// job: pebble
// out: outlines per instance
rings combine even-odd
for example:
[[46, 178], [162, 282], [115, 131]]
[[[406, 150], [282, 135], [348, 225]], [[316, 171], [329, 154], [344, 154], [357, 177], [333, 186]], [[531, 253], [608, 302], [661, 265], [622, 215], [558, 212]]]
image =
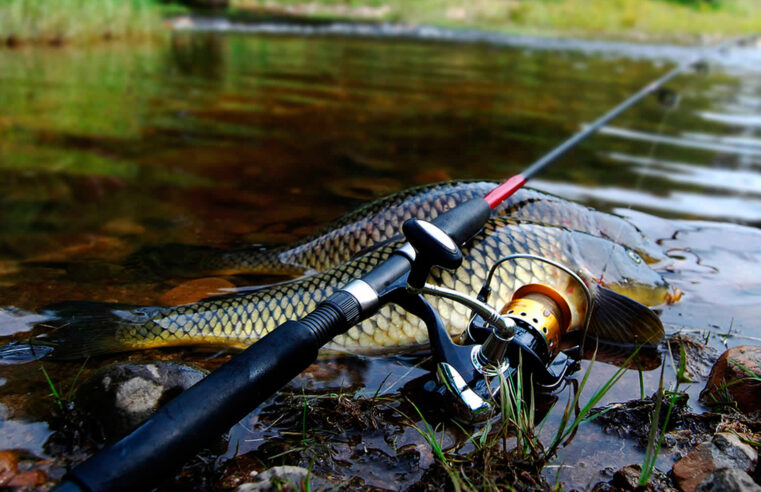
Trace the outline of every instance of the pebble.
[[676, 490], [669, 486], [669, 480], [665, 474], [654, 468], [649, 478], [648, 484], [644, 487], [639, 485], [639, 481], [641, 470], [641, 466], [637, 464], [626, 466], [614, 472], [610, 471], [613, 477], [609, 482], [601, 482], [596, 484], [592, 489], [593, 492], [609, 492], [632, 491], [642, 492], [647, 491], [670, 492]]
[[279, 492], [285, 490], [322, 490], [331, 488], [336, 485], [331, 483], [324, 479], [314, 475], [310, 470], [296, 466], [285, 465], [270, 468], [258, 474], [254, 477], [254, 481], [243, 484], [236, 488], [234, 492]]
[[[761, 359], [761, 347], [757, 346], [747, 345], [729, 349], [722, 354], [711, 370], [707, 384], [700, 396], [701, 401], [709, 405], [715, 405], [719, 403], [726, 403], [726, 392], [737, 404], [738, 409], [748, 414], [761, 411]], [[757, 376], [758, 380], [752, 378], [743, 368], [747, 369]]]
[[114, 441], [125, 435], [140, 424], [164, 404], [180, 393], [205, 377], [206, 372], [193, 366], [169, 361], [158, 361], [147, 363], [132, 362], [112, 364], [97, 371], [79, 388], [74, 404], [83, 411], [96, 434], [108, 441]]
[[711, 474], [696, 487], [696, 492], [761, 492], [761, 486], [755, 483], [748, 473], [733, 467], [732, 469], [725, 469], [717, 471]]
[[717, 433], [710, 442], [704, 442], [698, 445], [672, 467], [672, 474], [674, 481], [683, 492], [694, 492], [698, 485], [716, 471], [727, 469], [738, 469], [744, 472], [753, 470], [758, 458], [757, 452], [750, 446], [742, 442], [735, 434], [727, 433]]
[[30, 489], [41, 486], [47, 482], [47, 477], [41, 470], [30, 470], [22, 472], [19, 471], [18, 458], [14, 452], [9, 450], [0, 451], [0, 487], [11, 489]]

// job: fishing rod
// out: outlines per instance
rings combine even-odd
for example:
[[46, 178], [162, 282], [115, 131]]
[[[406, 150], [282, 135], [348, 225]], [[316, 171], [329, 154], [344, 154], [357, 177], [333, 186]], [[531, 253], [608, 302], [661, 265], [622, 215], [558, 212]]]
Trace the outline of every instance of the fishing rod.
[[[451, 397], [459, 413], [472, 420], [487, 414], [491, 406], [489, 400], [495, 394], [494, 381], [521, 362], [528, 366], [540, 384], [550, 388], [557, 385], [572, 368], [574, 353], [559, 351], [559, 341], [570, 324], [570, 312], [561, 295], [539, 283], [518, 288], [510, 304], [500, 312], [487, 304], [490, 281], [499, 263], [523, 259], [546, 262], [563, 271], [584, 289], [587, 300], [587, 324], [591, 310], [591, 295], [581, 279], [562, 265], [531, 255], [515, 255], [497, 260], [477, 298], [426, 283], [432, 266], [455, 270], [463, 260], [459, 247], [483, 229], [494, 208], [570, 149], [595, 133], [598, 129], [684, 71], [706, 58], [705, 52], [654, 81], [517, 174], [495, 188], [482, 198], [475, 198], [448, 211], [429, 222], [412, 218], [402, 226], [407, 242], [371, 271], [336, 291], [303, 318], [284, 323], [167, 404], [126, 437], [72, 469], [56, 490], [63, 492], [86, 491], [138, 490], [150, 488], [193, 456], [202, 447], [234, 425], [317, 359], [319, 348], [377, 312], [383, 306], [393, 302], [423, 320], [427, 326], [439, 384], [435, 392]], [[453, 343], [441, 319], [422, 294], [443, 297], [467, 306], [473, 313], [464, 345]], [[742, 41], [745, 37], [722, 43], [714, 51]]]

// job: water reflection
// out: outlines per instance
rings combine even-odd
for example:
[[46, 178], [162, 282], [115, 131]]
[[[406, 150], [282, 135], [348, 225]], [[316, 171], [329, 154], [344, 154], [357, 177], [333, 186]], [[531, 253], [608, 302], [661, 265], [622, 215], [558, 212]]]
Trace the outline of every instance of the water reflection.
[[[664, 195], [615, 187], [589, 187], [538, 180], [533, 183], [538, 189], [577, 201], [590, 201], [627, 206], [639, 209], [654, 211], [664, 216], [677, 217], [697, 217], [755, 223], [761, 219], [761, 200], [750, 199], [739, 196], [707, 196], [702, 193], [678, 192], [669, 192]], [[650, 172], [644, 174], [658, 177], [658, 173]]]
[[711, 188], [753, 194], [761, 194], [761, 174], [752, 170], [716, 168], [706, 168], [695, 164], [665, 161], [644, 157], [632, 156], [620, 153], [610, 153], [606, 157], [614, 161], [635, 164], [634, 171], [645, 176], [649, 176], [684, 184], [691, 184], [706, 188]]

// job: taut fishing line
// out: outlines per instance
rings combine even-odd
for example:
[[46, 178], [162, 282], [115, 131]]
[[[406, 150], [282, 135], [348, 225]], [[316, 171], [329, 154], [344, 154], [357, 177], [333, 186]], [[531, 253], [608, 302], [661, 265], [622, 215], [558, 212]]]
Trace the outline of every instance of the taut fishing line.
[[[665, 107], [661, 117], [656, 128], [655, 135], [663, 135], [667, 120], [680, 106], [681, 100], [681, 92], [673, 91], [664, 87], [653, 95], [658, 98], [658, 104]], [[644, 165], [646, 170], [654, 166], [656, 150], [662, 141], [654, 139], [651, 143]], [[643, 189], [646, 176], [646, 172], [637, 172], [633, 188], [636, 192]], [[661, 99], [664, 91], [669, 91], [674, 93], [674, 100], [664, 103]], [[613, 250], [610, 250], [602, 269], [604, 273], [609, 265], [613, 254]], [[630, 198], [624, 207], [626, 211], [632, 211], [634, 202], [633, 197]], [[623, 230], [623, 224], [619, 226], [617, 237], [611, 239], [618, 241]], [[689, 77], [686, 85], [695, 83], [693, 77]]]

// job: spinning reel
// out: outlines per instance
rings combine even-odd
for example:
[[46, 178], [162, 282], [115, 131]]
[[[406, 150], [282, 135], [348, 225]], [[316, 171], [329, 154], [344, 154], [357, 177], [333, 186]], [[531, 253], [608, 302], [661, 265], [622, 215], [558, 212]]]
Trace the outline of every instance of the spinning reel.
[[[583, 330], [588, 326], [591, 314], [592, 297], [589, 289], [579, 276], [561, 264], [539, 256], [527, 254], [516, 254], [503, 257], [492, 265], [482, 288], [475, 298], [453, 290], [425, 282], [433, 265], [448, 269], [458, 268], [462, 261], [462, 253], [453, 240], [440, 229], [429, 222], [411, 218], [403, 225], [403, 231], [412, 248], [406, 252], [413, 262], [406, 286], [407, 293], [418, 295], [419, 301], [426, 307], [411, 310], [425, 321], [428, 330], [436, 371], [436, 383], [430, 382], [425, 389], [436, 393], [454, 404], [455, 412], [459, 418], [471, 421], [489, 418], [500, 384], [500, 376], [510, 378], [519, 370], [529, 371], [533, 381], [549, 390], [556, 388], [568, 374], [577, 369], [581, 351], [579, 345], [561, 350], [561, 340], [571, 325], [572, 313], [567, 301], [554, 287], [538, 283], [526, 284], [517, 289], [508, 303], [498, 311], [487, 303], [492, 291], [491, 282], [498, 267], [505, 262], [523, 259], [545, 263], [565, 273], [579, 285], [586, 296], [586, 311]], [[420, 293], [445, 298], [468, 307], [472, 313], [466, 332], [462, 335], [460, 345], [452, 341], [438, 314]]]

